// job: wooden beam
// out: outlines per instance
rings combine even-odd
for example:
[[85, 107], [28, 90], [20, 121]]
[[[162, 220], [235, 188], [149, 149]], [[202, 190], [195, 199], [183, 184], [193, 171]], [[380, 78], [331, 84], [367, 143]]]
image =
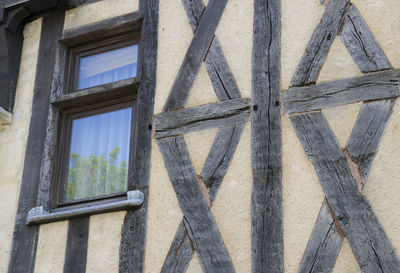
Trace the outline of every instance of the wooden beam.
[[[228, 169], [244, 128], [244, 124], [241, 125], [219, 129], [210, 151], [202, 169], [200, 177], [201, 177], [209, 191], [209, 197], [211, 206], [215, 198], [219, 188]], [[161, 273], [185, 273], [193, 255], [194, 251], [183, 221], [183, 219], [175, 235], [166, 259], [162, 268]]]
[[[241, 97], [240, 96], [240, 92], [235, 79], [229, 67], [223, 52], [222, 47], [216, 35], [212, 41], [212, 42], [205, 60], [205, 66], [214, 88], [217, 95], [220, 100], [227, 100]], [[203, 0], [182, 0], [184, 7], [193, 31], [195, 33], [201, 19], [205, 8]]]
[[358, 191], [357, 184], [352, 175], [346, 159], [334, 134], [322, 114], [318, 112], [302, 115], [292, 116], [291, 121], [307, 155], [314, 166], [327, 199], [333, 211], [340, 226], [348, 239], [353, 252], [363, 272], [369, 273], [386, 272], [399, 272], [400, 268], [400, 262], [393, 247], [392, 246], [368, 201]]
[[13, 237], [13, 243], [11, 251], [11, 256], [8, 271], [10, 273], [33, 272], [34, 268], [39, 228], [38, 226], [26, 226], [25, 223], [27, 212], [33, 207], [38, 206], [40, 177], [42, 159], [45, 145], [47, 118], [49, 110], [50, 100], [50, 95], [56, 54], [57, 42], [62, 33], [64, 18], [64, 12], [56, 12], [45, 15], [43, 19], [36, 75], [32, 108], [32, 113], [29, 130], [27, 145], [25, 155], [24, 166], [15, 225]]
[[248, 121], [250, 109], [250, 99], [235, 99], [226, 101], [189, 108], [181, 110], [163, 113], [160, 114], [155, 117], [155, 137], [159, 138], [183, 134], [189, 132], [218, 127], [227, 127]]
[[285, 107], [284, 112], [287, 114], [299, 113], [328, 108], [362, 101], [386, 99], [400, 96], [400, 69], [367, 74], [366, 76], [332, 81], [310, 86], [296, 87], [291, 88], [283, 94]]
[[184, 223], [193, 244], [198, 254], [202, 268], [204, 272], [235, 272], [232, 262], [227, 249], [219, 232], [214, 218], [209, 209], [206, 201], [200, 188], [199, 182], [193, 166], [185, 143], [183, 137], [179, 136], [158, 140], [158, 144], [164, 160], [169, 176], [177, 196], [179, 204], [184, 215]]
[[135, 148], [133, 156], [134, 160], [128, 175], [128, 190], [139, 190], [143, 192], [145, 197], [144, 203], [139, 209], [128, 212], [124, 219], [121, 234], [119, 269], [120, 273], [144, 273], [144, 265], [146, 244], [147, 214], [151, 156], [152, 126], [154, 110], [154, 101], [156, 86], [157, 56], [158, 39], [159, 5], [159, 0], [140, 0], [139, 5], [139, 12], [143, 16], [141, 45], [139, 54], [142, 59], [141, 64], [141, 82], [139, 86], [136, 105], [137, 114], [135, 128]]
[[199, 24], [189, 47], [187, 51], [183, 62], [170, 92], [163, 110], [165, 112], [183, 107], [189, 92], [192, 86], [203, 59], [205, 58], [210, 45], [214, 37], [214, 33], [227, 3], [227, 0], [210, 0], [210, 1]]
[[74, 219], [69, 221], [68, 226], [68, 230], [66, 250], [64, 266], [64, 273], [86, 273], [87, 251], [88, 245], [89, 227], [90, 217], [84, 217], [82, 218]]
[[[394, 104], [394, 100], [379, 100], [381, 101], [368, 102], [363, 104], [346, 146], [352, 161], [356, 163], [360, 171], [361, 177], [361, 181], [365, 186], [368, 176], [369, 170], [376, 152], [385, 127], [390, 116]], [[315, 225], [300, 266], [299, 273], [314, 272], [325, 272], [330, 273], [333, 269], [342, 244], [343, 239], [332, 224], [334, 220], [332, 217], [325, 213], [327, 204], [325, 200], [322, 209]], [[341, 37], [346, 46], [359, 68], [365, 72], [371, 72], [391, 68], [390, 64], [383, 52], [376, 40], [363, 19], [354, 6], [352, 5], [342, 31]]]
[[391, 66], [385, 54], [379, 45], [375, 37], [362, 17], [355, 6], [351, 4], [345, 23], [344, 23], [341, 35], [341, 39], [361, 71], [365, 73], [375, 71], [389, 69]]
[[291, 86], [300, 86], [313, 83], [316, 79], [332, 44], [336, 36], [339, 32], [345, 18], [349, 5], [349, 0], [330, 0], [320, 23], [316, 28], [306, 49], [305, 53], [302, 58], [291, 81]]
[[280, 0], [255, 0], [254, 5], [254, 17], [252, 69], [252, 147], [252, 163], [253, 179], [252, 202], [252, 273], [284, 272], [282, 217], [282, 187], [281, 183], [282, 169], [282, 141], [280, 109], [280, 101], [281, 85], [280, 81], [281, 13]]

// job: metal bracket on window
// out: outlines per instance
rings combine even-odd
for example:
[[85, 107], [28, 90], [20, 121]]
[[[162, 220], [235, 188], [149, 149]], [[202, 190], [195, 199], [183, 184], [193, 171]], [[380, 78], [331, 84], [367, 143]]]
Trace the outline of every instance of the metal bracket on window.
[[139, 206], [144, 202], [144, 196], [143, 192], [136, 190], [132, 191], [127, 191], [127, 199], [103, 204], [93, 205], [85, 207], [67, 209], [62, 211], [57, 211], [51, 212], [45, 209], [41, 206], [32, 208], [27, 214], [26, 225], [30, 225], [46, 223], [58, 221], [65, 220], [77, 217], [85, 216], [102, 213], [127, 209]]

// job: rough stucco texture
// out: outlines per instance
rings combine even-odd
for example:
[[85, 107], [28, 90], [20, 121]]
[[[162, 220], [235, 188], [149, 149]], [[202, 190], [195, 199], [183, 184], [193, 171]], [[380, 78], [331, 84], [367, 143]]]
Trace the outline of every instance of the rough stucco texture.
[[104, 0], [92, 4], [84, 5], [74, 9], [68, 10], [66, 13], [64, 27], [66, 29], [76, 28], [85, 25], [95, 22], [107, 19], [128, 13], [137, 11], [139, 7], [139, 0]]
[[38, 19], [26, 25], [24, 31], [24, 39], [19, 76], [17, 85], [16, 96], [13, 119], [11, 125], [6, 129], [0, 133], [0, 155], [3, 159], [0, 164], [0, 213], [2, 217], [0, 224], [0, 272], [5, 272], [7, 271], [16, 212], [18, 201], [19, 190], [21, 181], [25, 150], [31, 113], [31, 108], [35, 75], [42, 20]]

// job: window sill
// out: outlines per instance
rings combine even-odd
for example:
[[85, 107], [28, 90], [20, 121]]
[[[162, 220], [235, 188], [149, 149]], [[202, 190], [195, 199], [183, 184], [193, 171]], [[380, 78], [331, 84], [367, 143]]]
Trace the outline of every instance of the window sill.
[[76, 208], [68, 209], [60, 211], [49, 211], [45, 210], [42, 206], [32, 208], [28, 213], [26, 221], [26, 225], [34, 225], [66, 220], [73, 218], [115, 211], [127, 210], [139, 206], [143, 203], [144, 199], [144, 194], [140, 191], [137, 190], [133, 191], [127, 191], [127, 199], [112, 202], [103, 204], [93, 205], [85, 207]]
[[95, 104], [100, 102], [107, 101], [118, 98], [126, 96], [135, 96], [137, 93], [137, 89], [140, 82], [140, 77], [131, 78], [110, 83], [85, 89], [75, 92], [64, 95], [57, 98], [51, 102], [52, 105], [59, 108], [65, 109], [82, 106], [90, 104]]

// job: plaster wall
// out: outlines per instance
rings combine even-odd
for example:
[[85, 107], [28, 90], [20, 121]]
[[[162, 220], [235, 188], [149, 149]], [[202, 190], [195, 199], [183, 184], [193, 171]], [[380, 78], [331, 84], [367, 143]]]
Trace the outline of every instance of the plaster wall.
[[[24, 33], [25, 39], [13, 121], [11, 126], [0, 133], [0, 155], [9, 161], [0, 163], [0, 212], [10, 220], [0, 224], [0, 272], [6, 271], [23, 166], [23, 160], [29, 123], [38, 46], [40, 38], [41, 19], [26, 25]], [[320, 209], [324, 196], [312, 164], [308, 160], [287, 116], [282, 116], [283, 150], [283, 184], [285, 272], [296, 272]], [[237, 272], [251, 272], [251, 192], [252, 184], [250, 144], [251, 129], [249, 122], [245, 128], [231, 164], [211, 209]], [[397, 209], [400, 205], [399, 162], [398, 144], [400, 140], [400, 106], [398, 102], [395, 107], [370, 173], [369, 179], [364, 191], [393, 244], [400, 255], [400, 214]], [[160, 271], [182, 216], [175, 193], [169, 180], [157, 143], [153, 139], [152, 150], [145, 271], [151, 273]], [[160, 10], [157, 85], [155, 104], [155, 114], [160, 113], [193, 36], [181, 0], [160, 0]], [[243, 97], [251, 97], [251, 63], [253, 11], [253, 1], [229, 0], [216, 32]], [[291, 78], [305, 50], [307, 44], [325, 9], [318, 0], [282, 1], [282, 90], [288, 89]], [[88, 249], [87, 272], [118, 272], [120, 233], [125, 212], [98, 215], [91, 217]], [[353, 0], [355, 4], [370, 27], [395, 68], [400, 68], [400, 56], [396, 47], [400, 42], [400, 2], [396, 0], [383, 1]], [[35, 272], [62, 272], [64, 259], [67, 221], [41, 226]], [[67, 11], [64, 29], [70, 29], [138, 10], [138, 0], [104, 0]], [[320, 74], [319, 82], [361, 75], [340, 39], [336, 38]], [[332, 127], [342, 147], [346, 144], [361, 105], [361, 103], [324, 110], [324, 114]], [[216, 128], [184, 135], [196, 171], [200, 173], [216, 133]], [[186, 107], [216, 102], [217, 98], [203, 64], [186, 103]], [[345, 242], [333, 272], [360, 272], [349, 245]], [[196, 253], [186, 272], [202, 272]]]
[[0, 214], [3, 218], [0, 222], [0, 272], [6, 272], [8, 266], [12, 237], [14, 226], [23, 168], [24, 156], [28, 133], [31, 113], [31, 109], [38, 51], [41, 29], [42, 20], [39, 19], [25, 25], [23, 35], [24, 39], [21, 60], [19, 76], [17, 85], [14, 112], [11, 125], [0, 132], [0, 157], [3, 159], [0, 164]]

